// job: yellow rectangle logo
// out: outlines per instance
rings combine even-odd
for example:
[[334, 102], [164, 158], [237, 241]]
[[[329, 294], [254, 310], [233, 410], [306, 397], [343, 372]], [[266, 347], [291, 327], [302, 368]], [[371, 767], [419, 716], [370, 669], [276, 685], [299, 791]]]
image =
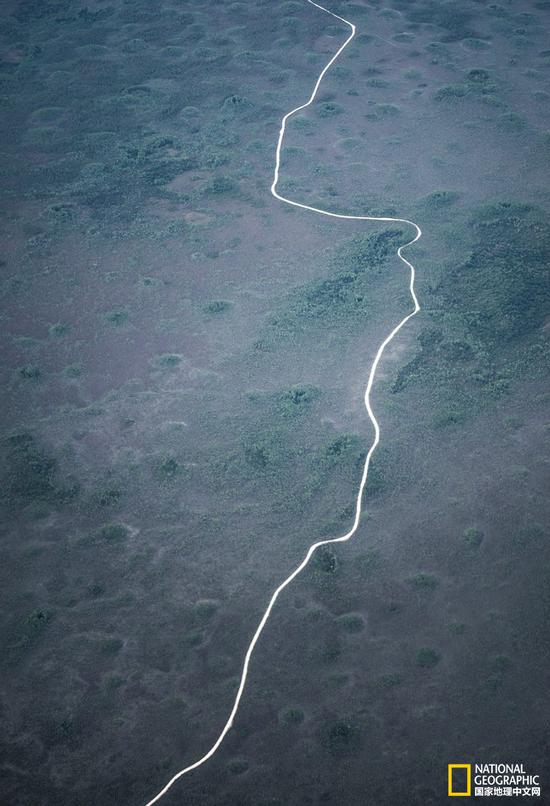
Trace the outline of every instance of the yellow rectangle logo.
[[[460, 764], [448, 764], [448, 797], [459, 796], [471, 796], [471, 764]], [[453, 786], [453, 771], [456, 769], [466, 769], [466, 791], [454, 791]]]

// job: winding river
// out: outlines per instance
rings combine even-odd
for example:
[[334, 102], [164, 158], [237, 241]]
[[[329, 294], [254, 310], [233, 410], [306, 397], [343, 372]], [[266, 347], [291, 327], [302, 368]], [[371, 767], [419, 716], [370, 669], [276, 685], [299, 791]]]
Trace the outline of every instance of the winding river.
[[251, 639], [244, 657], [239, 685], [231, 710], [217, 738], [208, 751], [197, 760], [178, 771], [145, 806], [152, 806], [159, 801], [180, 778], [206, 763], [217, 751], [231, 727], [237, 714], [246, 685], [250, 663], [254, 650], [280, 595], [307, 566], [316, 550], [323, 546], [349, 541], [355, 534], [359, 525], [362, 509], [362, 502], [372, 456], [380, 441], [380, 427], [372, 408], [370, 397], [378, 366], [386, 348], [410, 319], [418, 313], [420, 307], [415, 291], [415, 268], [403, 255], [403, 250], [420, 239], [422, 232], [417, 224], [405, 218], [385, 217], [362, 215], [346, 215], [319, 208], [282, 196], [277, 189], [279, 178], [281, 156], [287, 123], [293, 116], [311, 105], [315, 100], [323, 78], [355, 36], [356, 28], [354, 24], [311, 0], [305, 1], [344, 24], [349, 30], [349, 35], [320, 72], [308, 100], [285, 114], [281, 122], [275, 153], [275, 162], [271, 194], [282, 203], [330, 218], [361, 221], [393, 222], [410, 226], [414, 232], [414, 237], [399, 247], [396, 254], [409, 270], [409, 289], [413, 308], [387, 335], [378, 348], [370, 368], [364, 395], [364, 403], [374, 430], [374, 437], [365, 460], [361, 480], [356, 494], [355, 515], [351, 529], [342, 536], [319, 541], [311, 545], [303, 559], [287, 578], [282, 581], [272, 594], [261, 619]]

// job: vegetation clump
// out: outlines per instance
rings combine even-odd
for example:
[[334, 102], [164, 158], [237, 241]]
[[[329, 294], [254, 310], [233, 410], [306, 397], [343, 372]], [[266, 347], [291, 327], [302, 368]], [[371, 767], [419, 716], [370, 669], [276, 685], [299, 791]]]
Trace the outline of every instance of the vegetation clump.
[[521, 550], [529, 550], [533, 548], [544, 539], [545, 531], [542, 525], [537, 523], [533, 523], [520, 528], [514, 535], [512, 541], [514, 548]]
[[329, 574], [334, 574], [338, 567], [338, 561], [336, 556], [332, 550], [327, 546], [321, 546], [315, 553], [314, 558], [315, 568], [324, 573]]
[[247, 771], [249, 767], [249, 763], [243, 759], [232, 759], [227, 764], [227, 769], [234, 775], [240, 775]]
[[235, 194], [238, 190], [238, 186], [234, 179], [226, 175], [219, 175], [212, 178], [205, 187], [205, 192], [217, 195], [224, 195]]
[[484, 69], [472, 69], [467, 72], [466, 76], [466, 80], [473, 83], [478, 84], [484, 84], [489, 81], [490, 75], [488, 71]]
[[434, 591], [439, 585], [439, 581], [435, 575], [427, 573], [421, 572], [409, 578], [409, 582], [413, 588], [422, 591]]
[[417, 665], [423, 668], [433, 668], [440, 662], [441, 658], [440, 654], [432, 648], [424, 647], [417, 652], [416, 659]]
[[455, 101], [458, 99], [464, 98], [468, 93], [469, 87], [463, 84], [453, 84], [451, 85], [447, 85], [440, 88], [434, 93], [434, 100], [438, 102], [449, 101]]
[[325, 101], [324, 103], [318, 104], [316, 108], [317, 114], [321, 117], [325, 118], [335, 116], [340, 114], [344, 111], [342, 106], [338, 104], [333, 101]]
[[121, 542], [127, 538], [129, 534], [129, 530], [125, 525], [118, 523], [110, 523], [105, 525], [101, 528], [99, 533], [101, 538], [107, 542], [112, 543], [117, 543]]
[[294, 416], [301, 413], [308, 408], [311, 403], [319, 396], [320, 392], [317, 386], [309, 385], [295, 385], [281, 394], [279, 400], [279, 409], [282, 415], [287, 417]]
[[111, 485], [106, 485], [98, 488], [92, 493], [90, 501], [93, 508], [106, 508], [111, 507], [117, 504], [122, 496], [122, 492], [117, 486]]
[[127, 311], [123, 309], [115, 309], [104, 314], [104, 318], [107, 323], [108, 324], [115, 327], [120, 327], [126, 323], [129, 317], [129, 315]]
[[359, 749], [360, 741], [360, 733], [359, 728], [355, 722], [351, 720], [341, 719], [333, 723], [326, 731], [325, 738], [325, 742], [331, 754], [337, 756], [346, 756], [354, 753]]
[[482, 408], [507, 392], [511, 374], [541, 371], [545, 357], [543, 326], [549, 305], [550, 226], [534, 206], [520, 202], [503, 201], [483, 206], [469, 223], [473, 241], [469, 257], [443, 274], [431, 297], [431, 324], [419, 336], [419, 349], [413, 359], [399, 369], [391, 391], [399, 392], [409, 384], [421, 381], [434, 391], [435, 414], [431, 424], [437, 428], [460, 425]]
[[449, 206], [457, 201], [460, 195], [456, 191], [444, 190], [439, 190], [431, 193], [423, 199], [427, 207], [434, 209]]
[[338, 622], [339, 626], [347, 633], [357, 633], [363, 631], [365, 627], [365, 623], [363, 618], [361, 615], [353, 613], [348, 613], [339, 617]]
[[162, 354], [156, 357], [153, 362], [157, 367], [165, 369], [174, 369], [180, 365], [184, 357], [179, 354], [167, 353], [166, 354]]
[[174, 456], [169, 456], [161, 459], [157, 467], [158, 476], [160, 477], [161, 481], [168, 482], [174, 481], [178, 477], [185, 473], [185, 468]]
[[400, 114], [401, 110], [398, 106], [394, 104], [385, 103], [383, 104], [376, 104], [376, 111], [381, 115], [387, 117], [395, 117]]
[[199, 621], [207, 621], [211, 620], [218, 610], [219, 604], [216, 600], [204, 599], [196, 602], [194, 608], [194, 612]]
[[464, 532], [464, 538], [467, 544], [472, 547], [475, 548], [479, 547], [483, 541], [484, 536], [483, 532], [478, 529], [474, 527], [468, 527]]
[[297, 708], [288, 708], [282, 712], [281, 717], [280, 717], [283, 724], [289, 726], [295, 726], [303, 723], [304, 719], [304, 713], [301, 709]]
[[257, 349], [270, 349], [276, 339], [294, 339], [300, 333], [313, 326], [340, 326], [351, 329], [354, 322], [368, 315], [373, 276], [377, 277], [382, 273], [385, 259], [395, 252], [403, 237], [402, 230], [395, 228], [389, 228], [373, 235], [353, 237], [331, 255], [331, 263], [334, 273], [330, 278], [314, 281], [298, 289], [290, 295], [284, 308], [269, 320], [268, 334], [256, 345]]
[[222, 109], [224, 112], [237, 113], [249, 110], [253, 105], [250, 100], [237, 94], [234, 94], [225, 98], [222, 104]]
[[39, 635], [51, 621], [53, 617], [53, 613], [51, 611], [43, 609], [35, 609], [25, 619], [24, 629], [27, 636], [32, 637]]
[[4, 443], [7, 471], [3, 487], [7, 494], [8, 500], [16, 499], [24, 503], [40, 500], [55, 502], [61, 498], [61, 489], [57, 483], [57, 460], [45, 448], [38, 444], [34, 436], [27, 432], [21, 432], [5, 439]]
[[49, 329], [49, 334], [54, 337], [63, 337], [68, 333], [69, 329], [67, 325], [58, 322], [58, 323], [51, 325]]
[[466, 417], [465, 413], [456, 409], [447, 408], [435, 414], [432, 419], [433, 426], [436, 428], [442, 428], [463, 423]]
[[36, 365], [30, 364], [22, 366], [18, 369], [18, 373], [20, 377], [26, 380], [31, 380], [38, 381], [41, 377], [41, 372], [40, 368]]
[[119, 653], [123, 646], [123, 641], [119, 639], [112, 637], [108, 637], [101, 640], [99, 646], [101, 654], [108, 656], [112, 656]]
[[207, 303], [204, 308], [205, 313], [211, 314], [215, 314], [226, 313], [232, 307], [232, 303], [226, 300], [214, 300]]
[[402, 675], [395, 673], [387, 673], [383, 675], [376, 681], [376, 685], [381, 688], [386, 689], [390, 689], [394, 687], [402, 684], [403, 680]]

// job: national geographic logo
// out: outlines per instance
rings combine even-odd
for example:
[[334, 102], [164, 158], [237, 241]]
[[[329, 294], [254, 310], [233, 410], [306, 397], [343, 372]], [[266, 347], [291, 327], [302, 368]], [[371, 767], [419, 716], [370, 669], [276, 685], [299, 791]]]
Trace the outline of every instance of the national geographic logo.
[[492, 763], [487, 764], [453, 763], [448, 765], [448, 797], [472, 797], [472, 781], [475, 797], [496, 797], [500, 796], [509, 797], [526, 796], [541, 797], [540, 776], [526, 773], [524, 764], [514, 764]]
[[[448, 797], [456, 797], [471, 796], [471, 764], [460, 764], [457, 763], [448, 765]], [[462, 779], [462, 783], [456, 784], [456, 779]], [[454, 788], [455, 784], [459, 787], [460, 791]], [[455, 775], [455, 771], [459, 771], [460, 769], [461, 773]]]

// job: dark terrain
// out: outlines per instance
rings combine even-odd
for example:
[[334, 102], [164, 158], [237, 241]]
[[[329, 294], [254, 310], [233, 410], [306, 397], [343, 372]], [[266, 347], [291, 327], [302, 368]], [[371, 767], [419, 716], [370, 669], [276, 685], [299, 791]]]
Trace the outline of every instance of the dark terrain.
[[[307, 98], [320, 71], [348, 32], [305, 1], [4, 0], [0, 22], [0, 113], [2, 357], [2, 546], [0, 803], [13, 806], [143, 806], [176, 771], [208, 751], [228, 717], [247, 645], [273, 590], [301, 560], [311, 542], [349, 530], [362, 464], [373, 434], [362, 401], [370, 363], [381, 340], [411, 307], [406, 270], [394, 254], [412, 232], [398, 226], [331, 221], [281, 205], [269, 193], [281, 115]], [[447, 802], [448, 762], [519, 762], [542, 777], [542, 803], [549, 802], [550, 568], [548, 483], [550, 282], [550, 2], [401, 0], [389, 4], [331, 1], [328, 7], [357, 24], [357, 37], [324, 81], [316, 104], [289, 122], [279, 190], [292, 198], [343, 213], [400, 216], [419, 222], [425, 236], [405, 254], [416, 266], [421, 311], [392, 344], [381, 365], [373, 400], [383, 434], [367, 484], [364, 518], [352, 543], [322, 552], [282, 596], [254, 654], [247, 690], [235, 725], [214, 759], [176, 784], [163, 802], [168, 806], [438, 806]]]

